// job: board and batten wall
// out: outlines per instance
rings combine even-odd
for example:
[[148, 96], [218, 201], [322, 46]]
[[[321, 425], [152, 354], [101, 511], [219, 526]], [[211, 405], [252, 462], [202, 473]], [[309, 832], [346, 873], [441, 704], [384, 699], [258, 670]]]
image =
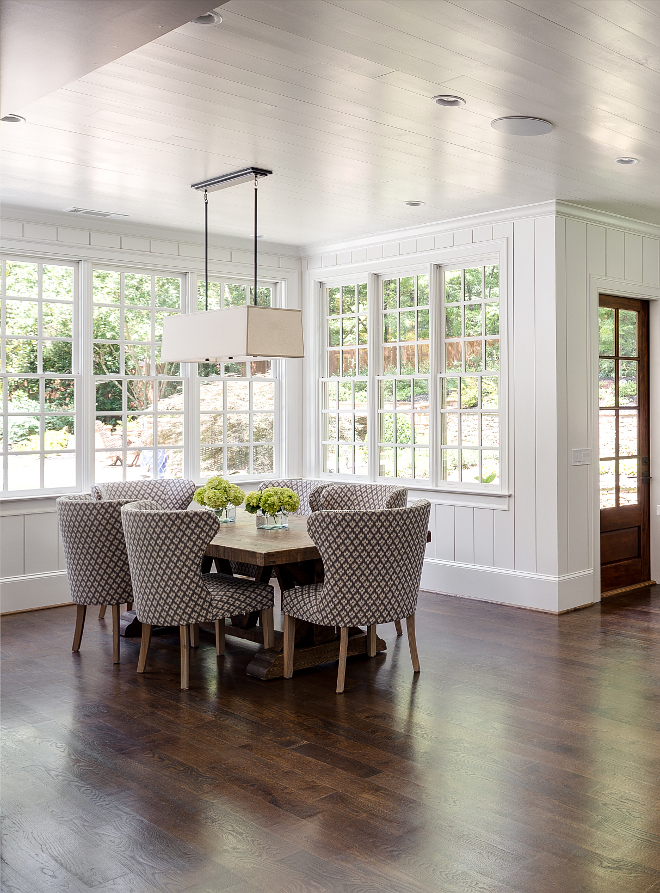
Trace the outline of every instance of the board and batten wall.
[[[606, 215], [552, 201], [538, 206], [488, 214], [461, 221], [305, 251], [308, 274], [303, 286], [303, 307], [319, 299], [315, 283], [389, 259], [394, 269], [396, 261], [446, 263], [465, 258], [465, 246], [473, 246], [476, 255], [490, 241], [505, 239], [508, 258], [506, 356], [508, 387], [507, 440], [508, 498], [478, 497], [444, 491], [412, 491], [410, 496], [430, 498], [432, 542], [428, 545], [422, 580], [424, 590], [560, 613], [600, 600], [599, 558], [597, 390], [597, 323], [598, 291], [658, 298], [660, 228], [614, 218], [616, 225], [605, 225]], [[318, 373], [315, 358], [306, 359], [305, 408], [314, 406], [312, 381]], [[317, 449], [307, 444], [305, 474], [319, 474]], [[572, 449], [592, 449], [592, 465], [572, 466]], [[657, 575], [659, 524], [652, 518], [653, 552]], [[656, 353], [660, 339], [656, 305], [653, 316]], [[308, 418], [305, 429], [308, 434], [317, 420]]]
[[[29, 210], [4, 208], [0, 223], [1, 251], [28, 258], [86, 261], [153, 270], [203, 273], [204, 240], [197, 233], [136, 226], [129, 221], [97, 220]], [[57, 520], [55, 497], [14, 498], [7, 494], [0, 501], [0, 608], [3, 613], [67, 603], [70, 599]], [[301, 261], [296, 248], [270, 243], [260, 245], [260, 274], [263, 278], [286, 283], [286, 306], [299, 306]], [[211, 237], [210, 275], [232, 275], [251, 280], [253, 255], [249, 240]], [[300, 373], [293, 367], [287, 375], [285, 397], [290, 430], [286, 432], [288, 473], [292, 476], [301, 474], [299, 434]]]

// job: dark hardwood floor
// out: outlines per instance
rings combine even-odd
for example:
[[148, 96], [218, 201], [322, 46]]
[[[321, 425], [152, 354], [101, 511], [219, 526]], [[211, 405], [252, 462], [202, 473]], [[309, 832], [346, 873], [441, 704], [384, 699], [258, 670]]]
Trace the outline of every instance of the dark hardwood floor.
[[266, 893], [625, 893], [660, 892], [660, 586], [607, 599], [599, 606], [558, 617], [446, 597], [421, 596], [417, 637], [423, 673], [414, 679], [406, 639], [396, 639], [393, 625], [378, 628], [388, 644], [387, 654], [349, 660], [345, 695], [335, 695], [336, 664], [296, 674], [292, 680], [259, 681], [244, 674], [254, 646], [228, 638], [227, 655], [216, 660], [212, 637], [205, 635], [192, 659], [190, 691], [180, 691], [178, 638], [154, 638], [147, 675], [136, 676], [139, 639], [122, 640], [122, 665], [111, 664], [111, 623], [90, 610], [80, 653], [71, 654], [75, 609], [67, 607], [5, 617], [3, 624], [4, 844], [2, 890], [6, 893], [57, 891], [108, 893]]

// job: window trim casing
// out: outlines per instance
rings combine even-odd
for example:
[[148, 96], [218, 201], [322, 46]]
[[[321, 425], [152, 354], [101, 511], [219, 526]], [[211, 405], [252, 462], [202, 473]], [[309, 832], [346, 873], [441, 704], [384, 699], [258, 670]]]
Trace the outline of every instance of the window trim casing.
[[[369, 453], [370, 481], [388, 483], [399, 481], [420, 496], [440, 497], [440, 501], [460, 502], [461, 495], [467, 498], [465, 504], [485, 507], [508, 508], [511, 457], [509, 449], [511, 421], [509, 375], [511, 334], [510, 327], [510, 304], [512, 297], [510, 278], [510, 236], [497, 239], [408, 255], [312, 270], [307, 273], [307, 298], [306, 309], [311, 318], [309, 330], [318, 346], [307, 365], [308, 374], [314, 378], [313, 409], [307, 416], [305, 428], [306, 436], [307, 473], [311, 476], [343, 482], [356, 482], [356, 475], [326, 475], [321, 470], [321, 427], [320, 422], [322, 399], [319, 382], [324, 372], [324, 289], [328, 284], [338, 285], [366, 278], [369, 289], [369, 341], [370, 355], [381, 346], [376, 328], [371, 322], [379, 309], [377, 282], [381, 277], [395, 274], [399, 276], [425, 265], [429, 273], [431, 343], [442, 344], [442, 306], [439, 302], [442, 268], [460, 265], [498, 263], [500, 276], [500, 482], [497, 488], [479, 483], [468, 485], [464, 482], [442, 481], [439, 476], [440, 449], [438, 432], [434, 430], [439, 422], [439, 375], [437, 350], [431, 349], [431, 388], [435, 389], [434, 418], [431, 422], [432, 477], [428, 483], [415, 479], [381, 478], [377, 476], [377, 432], [373, 421], [376, 411], [370, 402], [376, 398], [373, 386], [369, 391], [369, 422], [370, 426]], [[373, 375], [371, 360], [369, 378]]]

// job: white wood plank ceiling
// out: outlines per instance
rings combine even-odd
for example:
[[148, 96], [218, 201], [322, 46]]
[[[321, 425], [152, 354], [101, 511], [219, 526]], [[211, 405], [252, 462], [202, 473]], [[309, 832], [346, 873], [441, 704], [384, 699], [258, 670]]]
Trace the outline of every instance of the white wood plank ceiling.
[[[8, 204], [58, 211], [72, 205], [127, 213], [131, 222], [198, 230], [202, 222], [201, 197], [189, 188], [192, 182], [250, 164], [271, 168], [276, 173], [260, 185], [261, 230], [266, 240], [301, 245], [352, 237], [457, 216], [559, 198], [660, 224], [660, 0], [307, 0], [232, 0], [221, 8], [221, 26], [186, 25], [18, 111], [29, 119], [26, 125], [2, 124], [3, 199]], [[241, 186], [210, 196], [212, 231], [246, 237], [252, 233], [250, 186]], [[556, 125], [548, 136], [522, 138], [497, 133], [489, 126], [493, 117], [522, 114], [546, 117]], [[431, 98], [448, 91], [468, 100], [464, 108], [440, 108]], [[620, 155], [635, 155], [641, 163], [626, 168], [613, 160]], [[424, 200], [422, 208], [406, 207], [406, 200]]]

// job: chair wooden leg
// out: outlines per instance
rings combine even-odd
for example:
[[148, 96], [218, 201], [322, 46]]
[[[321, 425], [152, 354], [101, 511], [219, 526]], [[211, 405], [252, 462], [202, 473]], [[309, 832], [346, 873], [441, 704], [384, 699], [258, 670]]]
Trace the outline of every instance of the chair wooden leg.
[[263, 632], [264, 648], [267, 649], [274, 647], [274, 623], [273, 608], [271, 607], [261, 611], [261, 623]]
[[190, 623], [190, 645], [195, 648], [199, 646], [199, 623]]
[[409, 644], [412, 663], [414, 672], [416, 673], [420, 672], [420, 666], [416, 643], [415, 626], [415, 613], [406, 618], [407, 630]]
[[367, 655], [370, 657], [374, 657], [376, 654], [377, 643], [376, 624], [367, 626]]
[[189, 687], [190, 648], [189, 626], [188, 623], [180, 626], [180, 639], [181, 661], [181, 689], [186, 691]]
[[146, 663], [151, 640], [152, 628], [151, 624], [142, 623], [141, 644], [138, 662], [137, 673], [144, 673], [146, 668]]
[[294, 617], [284, 614], [284, 639], [283, 656], [284, 670], [283, 672], [284, 678], [292, 678], [293, 674], [294, 648], [295, 642], [296, 620]]
[[336, 693], [343, 693], [344, 689], [346, 668], [348, 641], [348, 627], [341, 627], [340, 634], [340, 647], [339, 662]]
[[80, 647], [84, 626], [87, 606], [78, 604], [77, 607], [76, 622], [72, 650], [74, 652], [78, 652]]
[[99, 620], [103, 620], [105, 616], [107, 605], [106, 606], [105, 604], [100, 606], [99, 615]]
[[113, 664], [118, 664], [120, 661], [120, 604], [113, 604], [111, 607], [112, 616], [113, 638]]
[[216, 651], [216, 656], [224, 655], [225, 651], [225, 617], [215, 621]]
[[126, 610], [129, 611], [133, 609], [133, 601], [128, 601], [126, 604]]
[[397, 635], [397, 637], [401, 637], [403, 634], [402, 626], [401, 622], [398, 618], [396, 621], [395, 619], [395, 627]]

